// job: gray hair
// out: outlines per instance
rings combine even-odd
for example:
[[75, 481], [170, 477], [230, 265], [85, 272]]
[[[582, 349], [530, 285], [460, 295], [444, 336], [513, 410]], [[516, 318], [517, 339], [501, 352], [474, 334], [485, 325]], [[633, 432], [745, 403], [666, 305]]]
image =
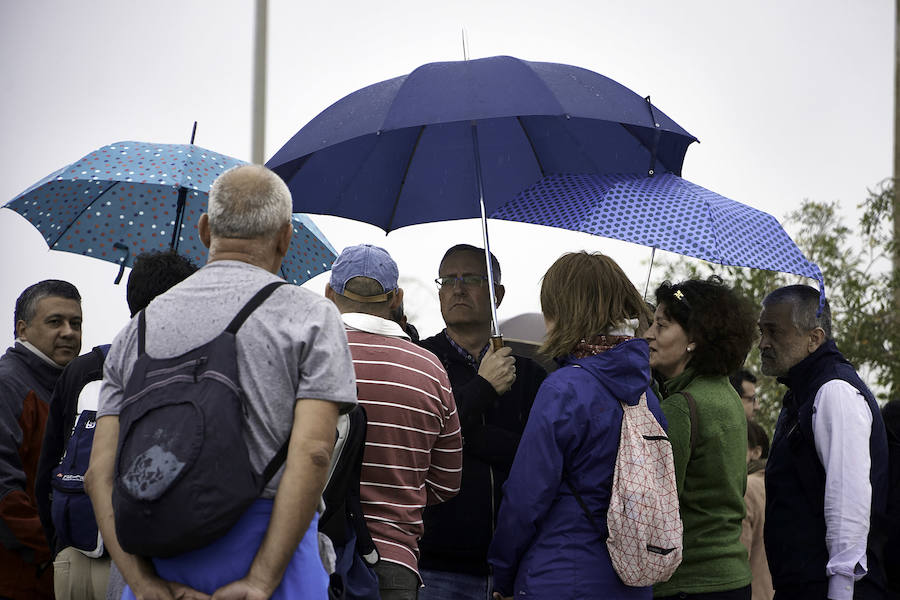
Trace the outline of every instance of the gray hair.
[[291, 219], [292, 201], [289, 189], [280, 177], [262, 165], [241, 165], [228, 170], [217, 178], [211, 187], [208, 204], [208, 211], [210, 231], [213, 236], [231, 238], [250, 239], [271, 235]]
[[27, 325], [35, 317], [39, 301], [48, 297], [59, 297], [81, 302], [81, 295], [73, 284], [63, 280], [47, 279], [39, 282], [28, 287], [21, 293], [16, 302], [14, 312], [14, 336], [15, 338], [16, 324], [20, 321], [24, 321]]
[[767, 295], [762, 302], [763, 307], [774, 304], [789, 303], [792, 308], [791, 314], [792, 324], [802, 332], [808, 332], [818, 327], [823, 329], [827, 340], [832, 340], [831, 311], [826, 298], [821, 314], [817, 314], [819, 310], [820, 295], [818, 289], [805, 285], [799, 284], [778, 288]]

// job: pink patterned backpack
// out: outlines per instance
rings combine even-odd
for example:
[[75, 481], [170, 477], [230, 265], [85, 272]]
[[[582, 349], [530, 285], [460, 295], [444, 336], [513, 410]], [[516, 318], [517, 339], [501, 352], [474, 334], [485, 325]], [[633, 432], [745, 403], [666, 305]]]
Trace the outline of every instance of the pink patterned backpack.
[[[646, 394], [642, 394], [638, 403], [633, 406], [621, 403], [624, 412], [607, 517], [608, 534], [607, 545], [613, 567], [623, 583], [629, 586], [643, 587], [668, 580], [681, 563], [683, 526], [680, 515], [672, 448], [667, 436], [647, 406]], [[565, 481], [595, 529], [601, 530], [583, 500], [570, 483]]]
[[646, 394], [642, 394], [638, 404], [633, 406], [621, 403], [624, 411], [607, 519], [609, 534], [607, 545], [614, 569], [625, 584], [631, 586], [645, 586], [668, 580], [682, 561], [682, 522], [680, 516], [672, 449], [666, 434], [647, 406]]

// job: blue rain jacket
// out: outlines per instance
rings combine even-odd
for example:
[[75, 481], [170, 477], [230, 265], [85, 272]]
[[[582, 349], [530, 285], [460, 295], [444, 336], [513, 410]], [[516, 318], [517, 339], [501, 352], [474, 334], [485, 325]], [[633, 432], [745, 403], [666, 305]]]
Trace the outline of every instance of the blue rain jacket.
[[[606, 546], [606, 518], [623, 414], [620, 401], [635, 405], [645, 391], [649, 408], [665, 429], [666, 423], [657, 398], [650, 389], [649, 349], [646, 340], [633, 338], [603, 353], [582, 359], [566, 358], [561, 368], [550, 374], [539, 389], [504, 490], [496, 531], [489, 552], [489, 561], [493, 568], [494, 590], [517, 597], [564, 599], [568, 598], [647, 599], [652, 597], [652, 587], [630, 587], [623, 584], [613, 570]], [[602, 535], [595, 530], [564, 481], [564, 475], [580, 494], [602, 531]]]

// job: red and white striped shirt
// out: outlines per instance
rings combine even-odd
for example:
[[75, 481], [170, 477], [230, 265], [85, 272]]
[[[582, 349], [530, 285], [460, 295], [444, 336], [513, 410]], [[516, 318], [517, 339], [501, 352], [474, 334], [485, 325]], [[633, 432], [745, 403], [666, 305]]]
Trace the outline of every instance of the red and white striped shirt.
[[358, 400], [365, 407], [368, 422], [360, 485], [361, 504], [370, 532], [382, 559], [401, 564], [418, 573], [418, 542], [423, 533], [422, 513], [425, 505], [443, 502], [458, 493], [462, 468], [462, 441], [458, 416], [448, 377], [439, 360], [430, 352], [402, 338], [402, 330], [393, 322], [370, 315], [349, 313], [343, 315], [357, 380]]

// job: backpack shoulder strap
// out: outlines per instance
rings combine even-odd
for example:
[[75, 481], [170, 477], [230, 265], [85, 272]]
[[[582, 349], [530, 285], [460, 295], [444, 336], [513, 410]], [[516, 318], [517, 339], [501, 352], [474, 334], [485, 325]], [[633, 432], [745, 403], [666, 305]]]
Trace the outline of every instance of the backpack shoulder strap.
[[138, 314], [138, 357], [145, 355], [145, 336], [146, 328], [145, 313], [145, 309], [142, 309]]
[[256, 293], [245, 305], [229, 324], [225, 331], [235, 335], [248, 316], [273, 293], [275, 289], [287, 283], [286, 281], [275, 281], [265, 286]]
[[567, 486], [575, 498], [584, 513], [595, 530], [602, 535], [602, 530], [587, 507], [583, 499], [574, 488], [574, 487], [569, 480], [567, 474], [564, 473], [564, 477], [563, 478]]
[[686, 391], [682, 391], [681, 393], [687, 401], [689, 409], [690, 427], [690, 449], [693, 454], [694, 448], [695, 450], [698, 435], [697, 428], [697, 420], [698, 422], [696, 403], [692, 395]]
[[290, 439], [290, 435], [282, 445], [263, 471], [261, 487], [265, 487], [285, 461], [287, 455]]

